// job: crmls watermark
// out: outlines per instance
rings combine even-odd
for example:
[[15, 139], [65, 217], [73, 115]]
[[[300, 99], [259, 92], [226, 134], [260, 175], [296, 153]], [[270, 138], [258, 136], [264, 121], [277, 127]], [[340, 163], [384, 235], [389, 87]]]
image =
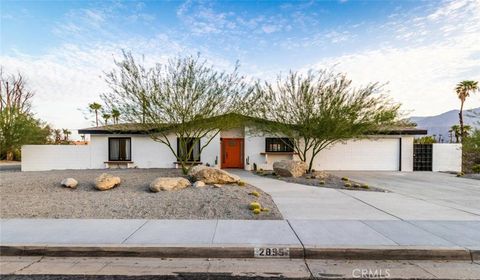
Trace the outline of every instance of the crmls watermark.
[[391, 269], [363, 269], [357, 268], [352, 271], [352, 277], [355, 278], [376, 279], [380, 279], [389, 278], [391, 277], [390, 270]]

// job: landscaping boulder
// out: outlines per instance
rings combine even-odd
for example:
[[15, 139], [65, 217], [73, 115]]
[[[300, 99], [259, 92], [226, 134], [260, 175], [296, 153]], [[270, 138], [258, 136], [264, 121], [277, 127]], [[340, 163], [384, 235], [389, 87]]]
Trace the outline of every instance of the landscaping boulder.
[[184, 178], [180, 177], [162, 177], [155, 179], [150, 185], [150, 189], [152, 192], [167, 191], [183, 189], [190, 186], [190, 181]]
[[306, 163], [302, 162], [303, 161], [285, 160], [281, 160], [283, 161], [274, 162], [273, 165], [274, 172], [278, 175], [282, 177], [299, 177], [306, 173], [307, 167]]
[[196, 181], [193, 185], [194, 188], [198, 188], [206, 186], [206, 184], [202, 181]]
[[197, 165], [192, 167], [191, 167], [189, 171], [188, 172], [188, 176], [194, 177], [196, 173], [203, 169], [208, 168], [207, 166], [203, 165]]
[[206, 167], [198, 171], [192, 176], [198, 181], [202, 181], [207, 184], [227, 184], [236, 183], [240, 181], [240, 177], [237, 176], [220, 169], [212, 167], [208, 167], [204, 166]]
[[61, 185], [68, 188], [76, 188], [78, 184], [78, 181], [73, 178], [66, 178], [61, 181]]
[[117, 186], [121, 183], [121, 181], [120, 177], [117, 177], [110, 174], [104, 173], [95, 179], [95, 188], [102, 191], [111, 189]]

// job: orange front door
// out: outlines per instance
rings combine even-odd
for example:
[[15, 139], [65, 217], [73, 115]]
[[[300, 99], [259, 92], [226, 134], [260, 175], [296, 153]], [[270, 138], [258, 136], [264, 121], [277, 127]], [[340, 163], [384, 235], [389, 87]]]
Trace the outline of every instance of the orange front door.
[[221, 168], [243, 168], [244, 166], [243, 160], [244, 146], [244, 138], [222, 138], [221, 142], [222, 144], [221, 148], [222, 157]]

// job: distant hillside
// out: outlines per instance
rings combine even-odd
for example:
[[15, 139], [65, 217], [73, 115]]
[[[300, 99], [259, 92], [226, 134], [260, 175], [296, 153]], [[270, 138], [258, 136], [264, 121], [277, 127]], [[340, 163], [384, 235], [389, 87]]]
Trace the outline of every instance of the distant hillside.
[[[459, 118], [458, 116], [459, 110], [451, 110], [436, 116], [418, 117], [411, 117], [410, 120], [415, 123], [416, 123], [418, 128], [428, 129], [428, 135], [442, 135], [446, 142], [448, 139], [448, 132], [451, 126], [459, 123]], [[479, 120], [480, 122], [480, 107], [470, 110], [464, 111], [464, 123], [480, 129]], [[473, 114], [477, 114], [476, 116]]]

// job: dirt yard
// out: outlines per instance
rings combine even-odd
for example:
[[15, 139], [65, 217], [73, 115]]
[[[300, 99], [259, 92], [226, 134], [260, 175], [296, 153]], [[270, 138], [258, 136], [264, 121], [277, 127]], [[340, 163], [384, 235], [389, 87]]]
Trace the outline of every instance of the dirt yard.
[[[215, 188], [208, 186], [201, 188], [188, 188], [176, 191], [153, 193], [149, 191], [148, 186], [156, 177], [164, 177], [181, 176], [180, 170], [174, 169], [132, 169], [128, 170], [75, 170], [31, 172], [20, 172], [4, 171], [0, 172], [0, 218], [103, 218], [156, 219], [282, 219], [281, 215], [270, 196], [259, 189], [252, 186], [225, 185], [221, 188]], [[105, 171], [120, 177], [122, 181], [121, 185], [113, 189], [105, 191], [99, 191], [94, 188], [94, 179]], [[270, 210], [256, 215], [247, 208], [252, 201], [257, 201]], [[60, 184], [61, 180], [67, 177], [74, 177], [79, 183], [76, 189], [63, 188]], [[260, 192], [260, 198], [248, 194], [253, 191]]]

